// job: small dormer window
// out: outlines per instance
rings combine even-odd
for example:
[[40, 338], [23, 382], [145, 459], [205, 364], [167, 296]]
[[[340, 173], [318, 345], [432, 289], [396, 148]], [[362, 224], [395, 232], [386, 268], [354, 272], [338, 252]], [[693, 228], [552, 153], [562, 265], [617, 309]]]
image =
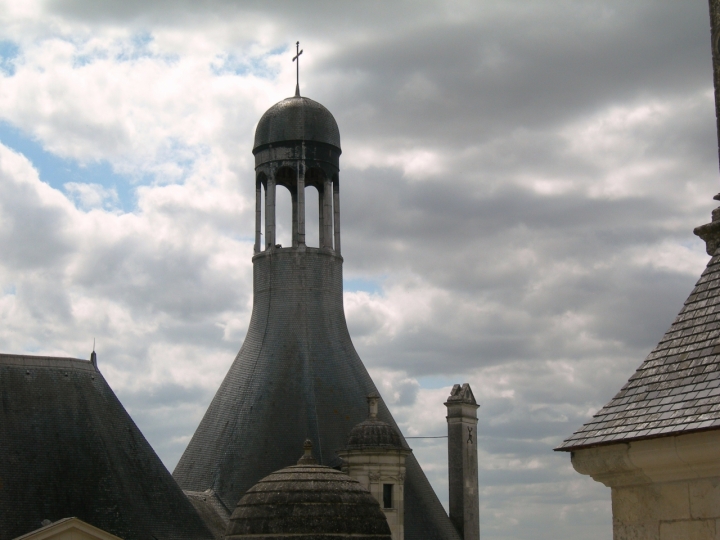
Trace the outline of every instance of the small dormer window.
[[393, 484], [383, 484], [383, 508], [388, 509], [393, 508]]

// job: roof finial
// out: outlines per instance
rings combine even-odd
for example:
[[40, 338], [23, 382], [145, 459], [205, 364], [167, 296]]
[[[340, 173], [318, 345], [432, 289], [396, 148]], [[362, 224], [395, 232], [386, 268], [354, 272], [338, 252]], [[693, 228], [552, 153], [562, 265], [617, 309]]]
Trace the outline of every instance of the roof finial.
[[317, 464], [317, 462], [314, 458], [312, 454], [312, 442], [308, 439], [306, 439], [303, 446], [304, 451], [304, 455], [298, 460], [298, 465], [310, 465]]
[[97, 371], [97, 356], [95, 350], [95, 338], [93, 338], [93, 348], [92, 350], [90, 359], [91, 363], [95, 368]]
[[303, 51], [299, 49], [299, 40], [296, 44], [296, 56], [292, 59], [294, 62], [297, 61], [296, 68], [296, 86], [295, 97], [300, 97], [299, 84], [299, 58]]
[[372, 392], [367, 396], [367, 400], [369, 408], [369, 419], [376, 419], [378, 412], [378, 404], [380, 397], [376, 392]]

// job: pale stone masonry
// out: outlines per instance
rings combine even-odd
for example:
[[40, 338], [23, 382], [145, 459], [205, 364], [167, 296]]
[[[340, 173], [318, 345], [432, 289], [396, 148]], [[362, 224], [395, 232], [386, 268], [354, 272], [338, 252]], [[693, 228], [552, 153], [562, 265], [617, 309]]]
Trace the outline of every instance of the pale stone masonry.
[[124, 540], [116, 536], [91, 525], [75, 517], [61, 519], [47, 524], [40, 528], [17, 538], [14, 540]]
[[469, 384], [455, 384], [445, 404], [447, 408], [448, 438], [449, 505], [449, 517], [464, 540], [480, 540], [479, 515], [478, 468], [477, 439], [477, 412], [478, 406]]
[[392, 535], [392, 540], [404, 540], [404, 487], [406, 470], [405, 461], [411, 450], [404, 447], [398, 432], [390, 425], [378, 419], [378, 411], [379, 395], [373, 393], [368, 396], [369, 416], [365, 421], [359, 424], [351, 431], [347, 447], [337, 454], [343, 459], [342, 470], [370, 491], [379, 503], [386, 516]]
[[720, 531], [720, 459], [717, 452], [720, 447], [720, 431], [713, 430], [686, 434], [583, 449], [573, 451], [572, 462], [574, 468], [611, 488], [613, 517], [613, 539], [620, 540], [716, 540]]

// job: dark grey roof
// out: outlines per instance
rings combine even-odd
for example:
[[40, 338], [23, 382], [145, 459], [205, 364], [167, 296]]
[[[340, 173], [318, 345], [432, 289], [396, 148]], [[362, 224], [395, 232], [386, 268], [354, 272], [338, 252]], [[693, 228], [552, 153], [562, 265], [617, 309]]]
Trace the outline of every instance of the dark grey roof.
[[252, 538], [256, 540], [280, 540], [284, 538], [343, 540], [350, 538], [362, 538], [368, 540], [391, 540], [391, 534], [386, 518], [377, 501], [359, 482], [337, 470], [314, 463], [310, 460], [301, 458], [299, 464], [274, 472], [262, 479], [241, 498], [231, 517], [225, 538], [229, 540]]
[[39, 528], [43, 520], [55, 521], [69, 517], [75, 517], [126, 540], [195, 540], [212, 538], [192, 506], [125, 410], [103, 377], [88, 360], [0, 354], [0, 539], [12, 539]]
[[716, 254], [710, 261], [671, 327], [651, 353], [617, 395], [588, 422], [560, 445], [556, 450], [568, 451], [583, 447], [609, 444], [709, 429], [720, 428], [720, 255]]
[[209, 489], [203, 492], [191, 491], [184, 491], [184, 492], [201, 518], [217, 540], [222, 540], [228, 525], [230, 516], [230, 512], [212, 490]]
[[329, 144], [340, 149], [340, 133], [336, 122], [332, 114], [321, 104], [308, 98], [296, 96], [278, 102], [266, 111], [261, 118], [256, 129], [254, 143], [253, 152], [265, 145], [288, 141], [311, 141]]
[[[254, 256], [254, 304], [247, 335], [241, 348], [173, 474], [183, 489], [198, 491], [212, 489], [228, 507], [233, 507], [246, 491], [263, 477], [296, 461], [298, 449], [306, 438], [311, 438], [319, 463], [333, 467], [342, 465], [336, 452], [345, 447], [352, 428], [367, 417], [367, 396], [377, 390], [356, 351], [350, 338], [343, 309], [342, 258], [328, 253], [287, 249]], [[405, 540], [459, 540], [458, 535], [414, 456], [406, 457], [405, 504]], [[379, 403], [379, 419], [398, 428], [384, 404]]]
[[357, 425], [352, 429], [348, 438], [347, 449], [355, 449], [369, 447], [404, 448], [397, 430], [387, 423], [375, 418], [369, 418]]

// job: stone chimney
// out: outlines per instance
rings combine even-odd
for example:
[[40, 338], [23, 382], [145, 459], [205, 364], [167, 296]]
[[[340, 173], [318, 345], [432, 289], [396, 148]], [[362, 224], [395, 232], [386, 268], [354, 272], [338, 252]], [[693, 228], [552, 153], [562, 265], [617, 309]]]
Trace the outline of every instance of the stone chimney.
[[479, 513], [477, 438], [477, 404], [469, 384], [455, 384], [445, 405], [447, 409], [448, 436], [449, 500], [449, 516], [463, 540], [480, 540]]

